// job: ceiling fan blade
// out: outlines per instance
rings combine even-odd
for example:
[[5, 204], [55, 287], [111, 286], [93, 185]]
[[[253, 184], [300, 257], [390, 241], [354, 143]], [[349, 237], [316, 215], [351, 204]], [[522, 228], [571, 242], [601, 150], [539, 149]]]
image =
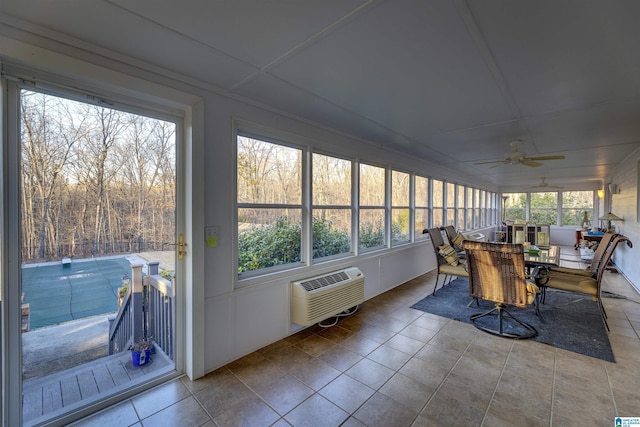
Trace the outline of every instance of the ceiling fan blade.
[[521, 164], [531, 167], [537, 167], [542, 166], [542, 163], [541, 163], [534, 161], [533, 161], [529, 158], [525, 158], [520, 161]]
[[494, 168], [506, 165], [511, 163], [512, 162], [508, 161], [504, 160], [506, 161], [496, 162], [491, 162], [494, 163], [499, 163], [495, 165], [490, 167], [490, 168]]
[[491, 161], [474, 163], [474, 165], [490, 164], [494, 164], [497, 163], [498, 165], [503, 164], [509, 163], [509, 161], [507, 160], [501, 160], [497, 161]]
[[531, 157], [527, 157], [526, 159], [535, 161], [552, 160], [558, 160], [565, 159], [565, 156], [563, 155], [557, 155], [555, 156], [545, 156]]
[[537, 185], [528, 187], [526, 188], [530, 189], [542, 188], [551, 189], [560, 189], [564, 188], [563, 186], [545, 185]]

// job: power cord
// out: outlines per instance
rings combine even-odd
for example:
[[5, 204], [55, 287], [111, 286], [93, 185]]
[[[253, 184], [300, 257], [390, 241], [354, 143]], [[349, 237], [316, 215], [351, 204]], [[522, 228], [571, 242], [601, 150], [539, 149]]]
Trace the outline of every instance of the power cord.
[[[357, 305], [336, 315], [331, 318], [334, 318], [334, 322], [330, 324], [322, 324], [322, 322], [318, 322], [318, 326], [324, 328], [328, 328], [336, 325], [341, 317], [344, 317], [352, 315], [359, 309], [360, 305]], [[348, 310], [353, 310], [351, 311]]]

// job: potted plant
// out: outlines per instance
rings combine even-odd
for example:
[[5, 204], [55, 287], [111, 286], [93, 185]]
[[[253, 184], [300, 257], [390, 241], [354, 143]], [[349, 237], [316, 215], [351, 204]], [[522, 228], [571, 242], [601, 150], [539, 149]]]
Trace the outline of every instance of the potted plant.
[[134, 343], [131, 347], [131, 353], [133, 366], [140, 366], [145, 364], [150, 361], [150, 356], [152, 344], [152, 340], [149, 336], [149, 338], [142, 338]]

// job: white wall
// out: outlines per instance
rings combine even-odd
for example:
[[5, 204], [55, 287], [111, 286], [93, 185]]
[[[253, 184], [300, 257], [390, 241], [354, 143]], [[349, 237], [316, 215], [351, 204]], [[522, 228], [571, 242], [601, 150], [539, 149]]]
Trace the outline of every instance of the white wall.
[[621, 222], [613, 222], [617, 232], [625, 235], [634, 243], [634, 247], [618, 246], [614, 255], [614, 261], [619, 269], [636, 288], [640, 290], [640, 249], [640, 223], [638, 201], [639, 183], [640, 179], [638, 166], [640, 162], [640, 150], [638, 150], [617, 167], [612, 175], [612, 182], [618, 185], [619, 194], [611, 195], [611, 212], [625, 220]]
[[289, 322], [289, 287], [291, 281], [349, 266], [361, 268], [365, 276], [365, 297], [369, 299], [436, 267], [433, 249], [429, 241], [320, 265], [248, 280], [238, 283], [233, 248], [235, 241], [235, 148], [234, 121], [240, 120], [277, 133], [281, 133], [337, 154], [359, 159], [365, 153], [364, 160], [439, 177], [447, 173], [425, 163], [371, 146], [361, 141], [339, 134], [246, 103], [207, 93], [205, 97], [206, 108], [206, 146], [205, 150], [206, 180], [205, 225], [219, 227], [218, 247], [205, 249], [205, 289], [206, 335], [205, 370], [211, 370], [297, 331], [300, 327]]

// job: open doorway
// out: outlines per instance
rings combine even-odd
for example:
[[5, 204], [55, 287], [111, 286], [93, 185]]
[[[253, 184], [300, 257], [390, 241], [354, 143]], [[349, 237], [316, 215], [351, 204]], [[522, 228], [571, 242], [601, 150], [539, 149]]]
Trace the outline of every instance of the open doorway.
[[[110, 397], [175, 369], [176, 245], [176, 147], [177, 123], [169, 118], [118, 108], [94, 98], [81, 100], [66, 93], [44, 92], [16, 85], [20, 173], [18, 198], [19, 208], [19, 247], [14, 255], [20, 258], [19, 293], [21, 312], [20, 329], [22, 381], [22, 417], [25, 425], [38, 424]], [[148, 346], [136, 361], [132, 355], [139, 345]]]

